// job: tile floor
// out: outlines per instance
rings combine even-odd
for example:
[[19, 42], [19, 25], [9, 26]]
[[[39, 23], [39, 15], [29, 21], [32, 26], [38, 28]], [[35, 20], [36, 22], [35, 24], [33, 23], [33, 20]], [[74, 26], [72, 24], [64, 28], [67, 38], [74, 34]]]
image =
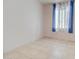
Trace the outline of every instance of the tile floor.
[[75, 59], [74, 56], [75, 58], [74, 48], [75, 50], [74, 42], [64, 41], [54, 39], [50, 39], [44, 38], [45, 39], [41, 39], [36, 41], [29, 44], [27, 44], [17, 48], [14, 50], [8, 53], [4, 54], [4, 59]]

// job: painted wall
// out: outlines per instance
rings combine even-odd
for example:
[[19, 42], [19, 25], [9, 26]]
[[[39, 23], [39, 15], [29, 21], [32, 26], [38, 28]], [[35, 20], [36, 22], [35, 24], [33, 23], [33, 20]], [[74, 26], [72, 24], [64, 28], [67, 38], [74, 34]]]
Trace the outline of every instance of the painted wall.
[[3, 16], [4, 20], [3, 19], [4, 23], [4, 38], [3, 36], [4, 40], [4, 47], [3, 50], [4, 48], [4, 53], [8, 52], [21, 45], [31, 42], [40, 38], [41, 37], [42, 25], [42, 9], [41, 11], [42, 7], [39, 1], [37, 0], [5, 0], [3, 1], [4, 3], [4, 8], [3, 6], [4, 10], [4, 18]]
[[52, 5], [50, 4], [44, 4], [43, 7], [43, 20], [44, 18], [43, 23], [43, 31], [44, 29], [43, 34], [44, 37], [48, 37], [57, 39], [66, 40], [74, 41], [74, 33], [72, 34], [65, 32], [52, 32]]

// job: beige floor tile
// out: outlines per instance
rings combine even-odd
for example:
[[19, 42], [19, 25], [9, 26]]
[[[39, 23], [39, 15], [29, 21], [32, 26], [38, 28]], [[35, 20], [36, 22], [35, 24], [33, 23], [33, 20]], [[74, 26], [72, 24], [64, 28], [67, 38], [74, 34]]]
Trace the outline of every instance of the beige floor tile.
[[8, 54], [4, 55], [4, 59], [32, 59], [16, 51], [11, 51], [13, 52], [7, 53]]
[[8, 53], [3, 56], [7, 59], [74, 59], [75, 55], [75, 53], [74, 52], [76, 51], [74, 51], [75, 47], [73, 42], [64, 41], [51, 39], [48, 39], [44, 38], [46, 39], [41, 39], [31, 43], [27, 45], [22, 46], [18, 48], [17, 48], [11, 52]]

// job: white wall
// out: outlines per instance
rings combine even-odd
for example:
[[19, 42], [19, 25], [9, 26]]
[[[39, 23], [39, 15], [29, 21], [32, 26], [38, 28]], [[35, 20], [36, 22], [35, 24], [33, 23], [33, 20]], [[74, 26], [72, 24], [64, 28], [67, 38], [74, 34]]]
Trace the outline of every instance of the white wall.
[[8, 52], [21, 45], [24, 44], [28, 43], [32, 41], [40, 38], [41, 37], [42, 25], [42, 12], [41, 7], [42, 9], [40, 2], [37, 0], [4, 0], [4, 21], [3, 19], [4, 23], [4, 53]]
[[70, 41], [74, 41], [74, 33], [72, 34], [64, 32], [52, 32], [52, 8], [51, 10], [52, 6], [51, 4], [44, 4], [43, 7], [43, 17], [44, 15], [43, 20], [44, 18], [43, 23], [43, 31], [44, 29], [43, 34], [44, 37], [48, 37], [56, 39], [65, 40]]

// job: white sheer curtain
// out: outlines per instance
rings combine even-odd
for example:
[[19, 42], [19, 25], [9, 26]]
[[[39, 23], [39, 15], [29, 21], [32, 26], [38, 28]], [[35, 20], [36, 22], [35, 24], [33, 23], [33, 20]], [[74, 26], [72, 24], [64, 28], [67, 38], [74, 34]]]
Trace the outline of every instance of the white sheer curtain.
[[68, 20], [69, 16], [68, 18], [69, 12], [69, 8], [68, 3], [60, 3], [56, 4], [56, 6], [55, 17], [56, 21], [55, 19], [56, 24], [55, 22], [56, 26], [56, 31], [63, 31], [67, 32], [68, 30], [67, 31], [68, 27]]

